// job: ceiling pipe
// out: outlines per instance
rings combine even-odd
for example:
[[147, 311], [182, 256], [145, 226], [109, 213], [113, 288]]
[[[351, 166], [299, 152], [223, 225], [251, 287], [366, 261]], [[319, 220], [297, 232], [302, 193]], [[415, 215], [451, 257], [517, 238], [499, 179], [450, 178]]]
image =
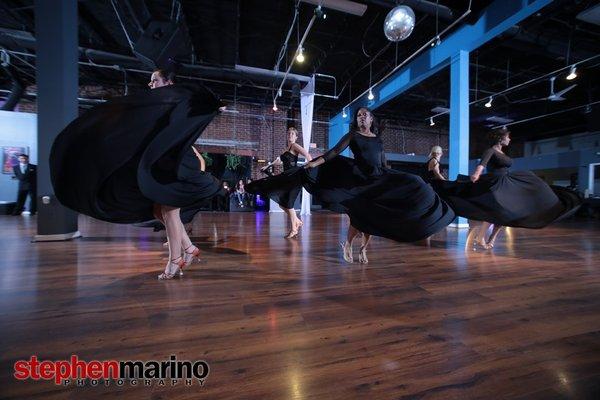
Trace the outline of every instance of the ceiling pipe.
[[5, 111], [13, 111], [16, 106], [23, 95], [25, 88], [23, 83], [19, 76], [19, 75], [15, 68], [10, 65], [10, 59], [9, 54], [2, 50], [0, 65], [1, 69], [7, 73], [11, 80], [12, 84], [9, 96], [8, 97], [5, 102], [0, 109], [0, 110]]
[[[215, 67], [195, 64], [179, 63], [177, 72], [198, 73], [201, 77], [213, 79], [223, 79], [241, 82], [248, 81], [258, 82], [266, 84], [272, 84], [275, 79], [275, 82], [283, 84], [287, 80], [286, 86], [292, 87], [302, 82], [308, 82], [311, 78], [308, 76], [286, 73], [241, 65], [236, 65], [235, 68], [219, 67]], [[92, 64], [111, 64], [115, 66], [115, 69], [124, 68], [145, 68], [141, 62], [136, 57], [94, 49], [79, 47], [80, 58], [86, 59]], [[0, 39], [5, 35], [13, 46], [15, 41], [20, 45], [34, 51], [36, 43], [35, 39], [29, 32], [0, 28]], [[31, 56], [29, 53], [20, 53], [24, 55]], [[6, 47], [11, 46], [7, 42]]]
[[[548, 56], [549, 55], [556, 57], [566, 57], [569, 46], [568, 34], [561, 37], [549, 35], [548, 33], [529, 33], [516, 24], [500, 35], [500, 38], [506, 40], [505, 44], [509, 47]], [[580, 59], [585, 59], [591, 57], [597, 53], [593, 47], [586, 46], [582, 41], [577, 47], [571, 49], [571, 58]]]
[[370, 0], [371, 3], [388, 8], [393, 8], [399, 5], [403, 5], [411, 7], [413, 10], [434, 16], [438, 16], [441, 20], [448, 21], [452, 20], [454, 18], [454, 14], [452, 10], [446, 6], [437, 4], [434, 2], [422, 0], [404, 0], [400, 2], [387, 0]]

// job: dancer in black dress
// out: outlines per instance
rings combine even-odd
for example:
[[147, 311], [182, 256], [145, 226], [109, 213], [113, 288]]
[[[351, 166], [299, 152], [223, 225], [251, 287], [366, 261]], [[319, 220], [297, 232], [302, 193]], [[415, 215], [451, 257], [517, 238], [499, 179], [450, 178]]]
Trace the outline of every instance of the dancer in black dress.
[[[503, 152], [502, 148], [510, 144], [510, 131], [503, 129], [492, 132], [492, 147], [485, 151], [479, 164], [469, 180], [447, 181], [436, 181], [432, 183], [437, 191], [451, 206], [459, 216], [479, 221], [483, 221], [479, 236], [475, 239], [476, 244], [486, 249], [492, 248], [499, 232], [505, 226], [540, 229], [558, 219], [573, 214], [581, 203], [581, 197], [574, 192], [558, 186], [549, 186], [530, 171], [508, 172], [513, 160]], [[486, 241], [485, 234], [492, 223], [494, 227], [490, 236]], [[487, 166], [487, 174], [482, 173]]]
[[[169, 251], [169, 262], [166, 267], [164, 272], [159, 275], [157, 279], [164, 280], [171, 279], [176, 276], [183, 276], [183, 266], [188, 266], [196, 259], [198, 259], [200, 251], [191, 241], [188, 235], [183, 222], [180, 207], [156, 203], [154, 207], [154, 215], [164, 224], [167, 235], [167, 244]], [[159, 69], [153, 72], [151, 79], [148, 85], [151, 89], [155, 89], [174, 84], [174, 74]], [[198, 207], [193, 206], [189, 206], [185, 215], [186, 219], [190, 222], [198, 211]], [[200, 161], [200, 171], [204, 171], [202, 165], [204, 160], [194, 148], [190, 146], [194, 156]], [[174, 274], [173, 269], [177, 270]]]
[[[393, 170], [387, 168], [379, 129], [370, 110], [360, 107], [352, 124], [351, 130], [328, 152], [306, 164], [306, 170], [291, 169], [279, 175], [253, 182], [247, 190], [269, 196], [278, 202], [277, 192], [301, 184], [328, 209], [350, 215], [350, 226], [346, 241], [342, 243], [344, 258], [349, 263], [353, 263], [352, 246], [353, 240], [361, 231], [364, 235], [359, 255], [359, 262], [368, 263], [366, 248], [371, 235], [381, 236], [398, 241], [407, 242], [422, 240], [444, 228], [454, 219], [454, 213], [420, 177], [415, 175]], [[354, 155], [354, 159], [338, 155], [349, 146]]]
[[429, 159], [425, 166], [426, 168], [426, 173], [425, 180], [429, 182], [436, 180], [447, 180], [442, 174], [440, 170], [440, 163], [443, 153], [443, 149], [439, 146], [433, 146], [430, 151], [429, 155]]
[[[275, 161], [262, 168], [261, 171], [265, 171], [273, 165], [283, 165], [283, 170], [287, 171], [297, 167], [298, 157], [300, 154], [305, 158], [307, 162], [311, 162], [312, 158], [308, 151], [303, 147], [296, 143], [298, 136], [298, 132], [296, 128], [290, 127], [287, 132], [287, 144], [286, 151], [279, 156]], [[290, 239], [298, 236], [299, 231], [303, 224], [301, 220], [297, 216], [294, 207], [295, 202], [301, 191], [301, 186], [297, 185], [289, 190], [284, 190], [277, 194], [278, 198], [277, 201], [283, 211], [288, 215], [291, 227], [290, 232], [284, 237]]]
[[198, 159], [190, 147], [223, 105], [208, 89], [197, 86], [174, 85], [164, 71], [155, 71], [148, 86], [154, 89], [146, 93], [112, 99], [94, 108], [72, 122], [54, 141], [50, 158], [50, 172], [56, 196], [62, 204], [81, 213], [106, 221], [120, 223], [135, 223], [151, 220], [155, 214], [165, 222], [169, 241], [170, 255], [164, 272], [158, 279], [169, 279], [180, 275], [182, 267], [192, 262], [198, 251], [191, 243], [180, 220], [179, 209], [216, 195], [220, 188], [218, 180], [198, 168]]

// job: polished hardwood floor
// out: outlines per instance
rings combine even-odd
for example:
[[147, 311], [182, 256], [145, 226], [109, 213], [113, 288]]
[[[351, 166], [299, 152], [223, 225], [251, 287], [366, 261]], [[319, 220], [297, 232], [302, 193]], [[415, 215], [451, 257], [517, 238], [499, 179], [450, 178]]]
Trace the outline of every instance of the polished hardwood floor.
[[[502, 234], [494, 251], [473, 251], [468, 244], [468, 231], [449, 229], [433, 237], [430, 248], [375, 238], [371, 243], [369, 265], [344, 264], [337, 244], [346, 230], [346, 217], [320, 212], [307, 217], [299, 239], [284, 240], [285, 219], [281, 213], [202, 213], [193, 222], [193, 240], [202, 248], [203, 261], [189, 269], [182, 280], [159, 281], [155, 278], [167, 262], [162, 233], [136, 227], [107, 224], [81, 216], [79, 225], [84, 238], [68, 242], [29, 243], [35, 229], [35, 217], [1, 217], [0, 267], [0, 397], [8, 399], [90, 399], [94, 398], [175, 399], [600, 399], [600, 227], [598, 221], [568, 220], [542, 230], [510, 229]], [[17, 381], [12, 377], [14, 361], [36, 355], [41, 359], [68, 359], [72, 353], [86, 360], [164, 360], [174, 353], [179, 359], [206, 360], [212, 369], [203, 386], [59, 386], [43, 381]]]

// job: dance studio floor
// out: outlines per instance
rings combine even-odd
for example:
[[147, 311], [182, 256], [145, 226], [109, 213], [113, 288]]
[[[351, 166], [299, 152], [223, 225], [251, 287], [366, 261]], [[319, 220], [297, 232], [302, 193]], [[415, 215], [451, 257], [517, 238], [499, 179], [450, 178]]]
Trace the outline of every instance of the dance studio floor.
[[[342, 216], [318, 212], [307, 218], [298, 240], [284, 240], [284, 214], [204, 213], [195, 218], [193, 240], [203, 249], [203, 262], [186, 271], [183, 281], [157, 281], [166, 260], [162, 234], [136, 227], [106, 224], [80, 216], [80, 230], [85, 237], [71, 242], [29, 243], [35, 227], [35, 217], [0, 217], [3, 234], [0, 240], [0, 320], [0, 398], [47, 399], [106, 398], [107, 394], [122, 399], [462, 399], [600, 399], [600, 224], [596, 221], [569, 220], [539, 231], [512, 229], [501, 235], [494, 251], [473, 251], [467, 244], [467, 231], [450, 229], [435, 236], [429, 248], [374, 238], [370, 251], [370, 265], [344, 264], [338, 247], [347, 223]], [[55, 386], [53, 382], [15, 380], [12, 376], [14, 361], [36, 355], [40, 359], [67, 360], [72, 353], [85, 360], [167, 360], [172, 353], [179, 359], [206, 360], [211, 370], [203, 385], [103, 386]]]

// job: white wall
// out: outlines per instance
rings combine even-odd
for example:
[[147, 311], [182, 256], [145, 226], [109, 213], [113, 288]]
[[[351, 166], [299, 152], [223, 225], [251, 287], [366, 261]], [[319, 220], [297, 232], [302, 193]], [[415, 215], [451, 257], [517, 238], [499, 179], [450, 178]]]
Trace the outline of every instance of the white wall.
[[[0, 111], [0, 147], [7, 146], [29, 147], [30, 162], [37, 165], [37, 115], [32, 113], [23, 113], [7, 111]], [[0, 173], [0, 201], [15, 201], [17, 196], [18, 181], [11, 179], [11, 175]]]

